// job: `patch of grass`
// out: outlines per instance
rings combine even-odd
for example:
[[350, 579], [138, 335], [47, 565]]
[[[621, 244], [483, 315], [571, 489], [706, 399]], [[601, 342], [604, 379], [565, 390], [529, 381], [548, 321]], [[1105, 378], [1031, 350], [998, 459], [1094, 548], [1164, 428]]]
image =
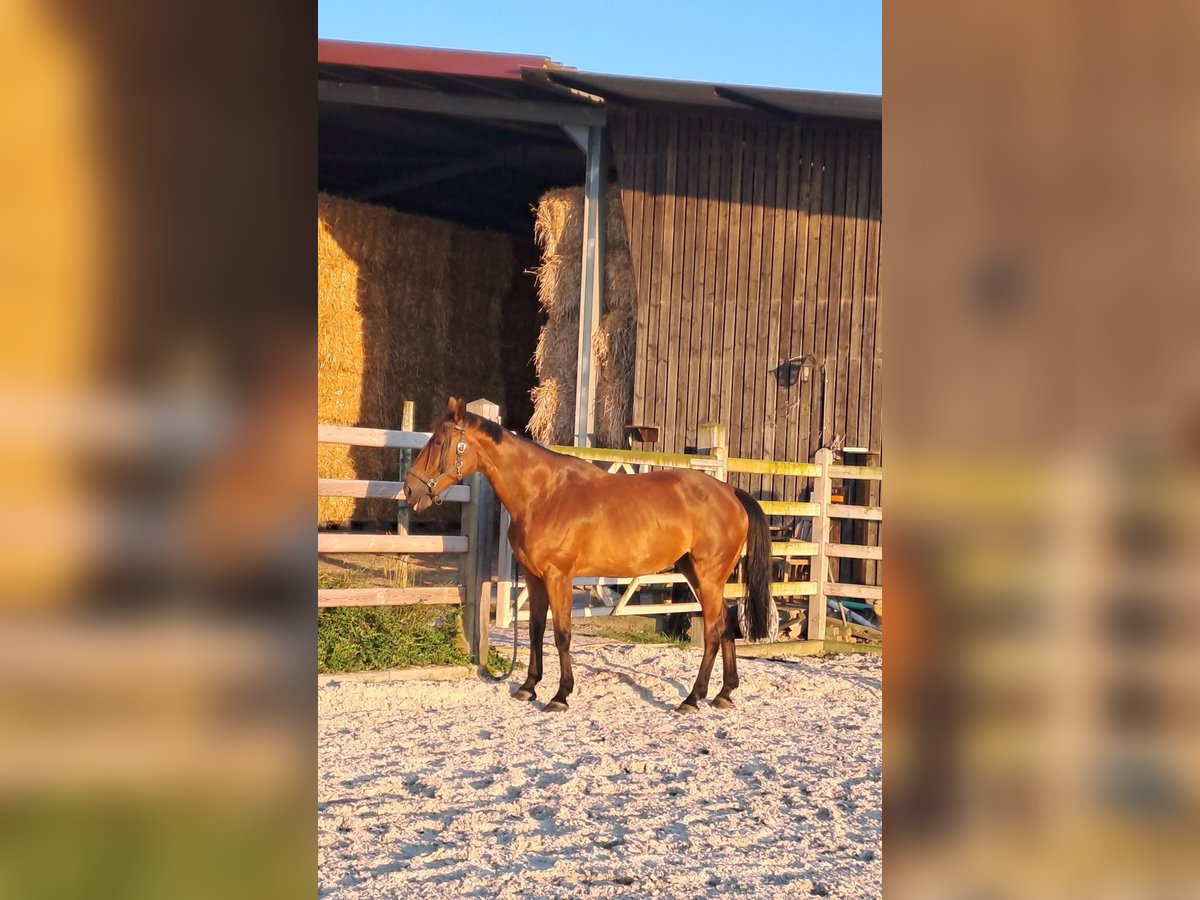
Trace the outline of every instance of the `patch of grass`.
[[318, 612], [318, 671], [322, 673], [346, 672], [433, 665], [467, 665], [471, 660], [461, 647], [460, 609], [454, 606], [436, 607], [415, 605], [394, 607], [352, 607], [323, 609]]
[[[508, 671], [510, 662], [512, 660], [511, 647], [503, 651], [489, 645], [488, 663], [486, 667], [488, 672], [495, 677], [501, 677]], [[515, 663], [513, 670], [515, 672], [526, 668], [525, 664], [518, 659]]]

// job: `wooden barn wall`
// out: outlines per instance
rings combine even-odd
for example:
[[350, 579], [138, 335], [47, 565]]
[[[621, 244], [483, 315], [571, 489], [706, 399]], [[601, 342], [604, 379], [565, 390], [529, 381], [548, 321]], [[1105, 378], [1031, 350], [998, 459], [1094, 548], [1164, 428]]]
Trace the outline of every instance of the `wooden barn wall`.
[[[808, 461], [819, 447], [821, 388], [819, 369], [809, 381], [779, 387], [772, 371], [783, 359], [811, 354], [827, 366], [829, 438], [881, 452], [880, 406], [882, 350], [880, 315], [881, 130], [867, 125], [814, 126], [746, 116], [610, 109], [610, 131], [639, 297], [632, 422], [660, 426], [658, 449], [677, 453], [695, 445], [698, 424], [712, 420], [728, 425], [732, 456]], [[739, 484], [761, 498], [800, 499], [809, 488], [799, 480], [742, 475]]]

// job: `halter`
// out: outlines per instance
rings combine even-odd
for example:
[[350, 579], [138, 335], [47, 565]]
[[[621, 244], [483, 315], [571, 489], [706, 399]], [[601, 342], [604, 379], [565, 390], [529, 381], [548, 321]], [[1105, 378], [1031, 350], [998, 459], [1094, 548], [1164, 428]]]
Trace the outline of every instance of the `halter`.
[[[465, 425], [453, 425], [453, 429], [462, 433], [455, 447], [456, 458], [454, 464], [454, 483], [460, 483], [462, 479], [463, 454], [467, 451], [466, 434], [467, 429]], [[450, 475], [450, 471], [446, 470], [424, 482], [428, 488], [434, 505], [442, 505], [444, 501], [443, 497], [436, 489], [436, 485], [439, 480]], [[443, 459], [446, 454], [443, 450]]]

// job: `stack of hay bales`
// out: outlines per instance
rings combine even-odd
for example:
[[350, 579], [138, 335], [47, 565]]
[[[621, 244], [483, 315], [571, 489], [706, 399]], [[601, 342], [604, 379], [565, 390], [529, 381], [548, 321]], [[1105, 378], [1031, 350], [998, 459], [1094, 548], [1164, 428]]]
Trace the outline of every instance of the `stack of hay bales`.
[[[501, 398], [504, 390], [500, 364], [500, 303], [510, 288], [515, 261], [509, 237], [470, 230], [448, 222], [318, 194], [318, 421], [323, 423], [399, 429], [404, 400], [415, 401], [416, 427], [423, 430], [442, 408], [448, 396]], [[317, 469], [320, 477], [393, 480], [398, 477], [399, 451], [320, 444]], [[398, 506], [392, 501], [319, 498], [318, 522], [394, 520]]]
[[[536, 439], [548, 443], [568, 444], [573, 443], [578, 343], [578, 314], [582, 260], [583, 188], [549, 190], [541, 199], [536, 211], [535, 236], [542, 250], [542, 263], [537, 273], [539, 300], [549, 319], [540, 334], [534, 358], [539, 382], [533, 391], [534, 413], [528, 428]], [[636, 327], [636, 290], [619, 188], [609, 189], [606, 230], [606, 267], [602, 314], [594, 339], [597, 367], [596, 439], [599, 447], [624, 447], [624, 428], [629, 423], [634, 371]]]

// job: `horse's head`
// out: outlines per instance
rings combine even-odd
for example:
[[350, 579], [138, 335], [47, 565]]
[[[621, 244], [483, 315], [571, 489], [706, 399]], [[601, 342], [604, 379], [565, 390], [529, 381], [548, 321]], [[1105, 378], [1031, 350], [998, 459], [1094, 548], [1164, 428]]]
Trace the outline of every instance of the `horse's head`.
[[446, 413], [430, 427], [431, 438], [413, 462], [405, 482], [405, 498], [411, 510], [420, 514], [432, 505], [441, 503], [440, 494], [478, 469], [478, 458], [474, 440], [469, 433], [472, 426], [463, 400], [450, 397]]

